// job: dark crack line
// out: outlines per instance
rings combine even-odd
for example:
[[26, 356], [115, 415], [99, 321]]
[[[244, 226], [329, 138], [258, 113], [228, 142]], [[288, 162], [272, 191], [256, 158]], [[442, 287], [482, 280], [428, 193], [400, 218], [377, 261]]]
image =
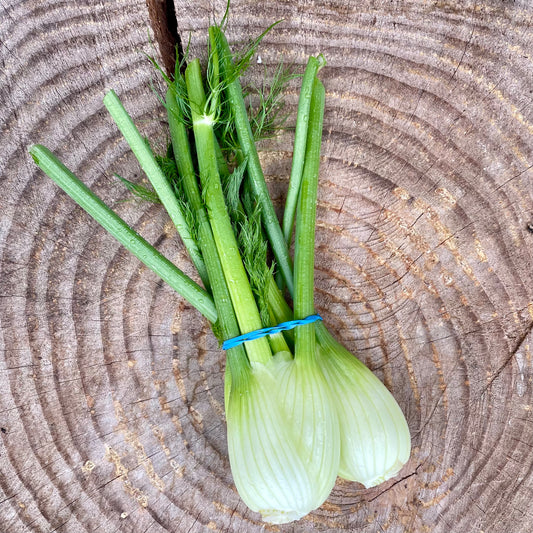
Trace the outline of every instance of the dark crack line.
[[516, 354], [531, 332], [533, 328], [533, 322], [531, 322], [526, 329], [523, 335], [519, 338], [517, 343], [509, 355], [504, 362], [493, 375], [486, 386], [482, 391], [481, 396], [483, 396], [491, 386], [492, 384], [500, 375], [516, 355]]
[[377, 499], [397, 485], [403, 482], [411, 477], [415, 475], [417, 475], [418, 471], [423, 465], [425, 463], [420, 463], [415, 469], [414, 471], [398, 480], [388, 487], [381, 492], [373, 498], [369, 500], [367, 500], [367, 503], [370, 503]]
[[184, 56], [181, 37], [179, 36], [177, 17], [173, 0], [147, 0], [147, 5], [151, 24], [155, 39], [158, 44], [163, 64], [168, 75], [173, 78], [177, 60], [181, 63]]
[[468, 47], [472, 41], [473, 39], [475, 27], [472, 19], [472, 29], [469, 37], [468, 40], [465, 45], [459, 62], [456, 67], [449, 81], [453, 80], [457, 73], [462, 63], [466, 53]]

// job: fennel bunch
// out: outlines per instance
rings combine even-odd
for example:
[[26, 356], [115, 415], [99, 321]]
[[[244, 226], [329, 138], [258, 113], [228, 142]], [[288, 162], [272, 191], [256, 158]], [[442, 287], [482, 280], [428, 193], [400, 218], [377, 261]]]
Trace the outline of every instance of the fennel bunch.
[[[273, 132], [280, 117], [282, 89], [294, 76], [280, 67], [268, 93], [259, 95], [260, 109], [250, 114], [240, 80], [266, 31], [241, 54], [232, 55], [221, 25], [209, 28], [207, 68], [203, 72], [199, 61], [186, 58], [178, 63], [173, 76], [164, 76], [169, 88], [165, 97], [171, 142], [167, 155], [156, 157], [113, 91], [104, 96], [104, 103], [134, 153], [151, 184], [151, 190], [121, 178], [128, 188], [143, 199], [161, 202], [173, 222], [199, 274], [201, 285], [189, 278], [116, 215], [46, 148], [35, 144], [29, 151], [40, 168], [129, 250], [185, 298], [211, 323], [214, 335], [226, 345], [225, 401], [229, 458], [235, 484], [244, 502], [267, 522], [284, 523], [296, 520], [322, 505], [333, 489], [337, 475], [371, 487], [395, 475], [410, 457], [410, 435], [404, 415], [388, 390], [362, 363], [338, 344], [314, 313], [314, 258], [315, 224], [325, 90], [317, 75], [325, 63], [323, 56], [310, 57], [303, 77], [296, 125], [292, 167], [282, 225], [277, 219], [255, 146], [258, 139]], [[293, 328], [280, 331], [277, 324], [288, 321]], [[294, 258], [288, 251], [294, 232]], [[231, 342], [250, 333], [243, 342]]]

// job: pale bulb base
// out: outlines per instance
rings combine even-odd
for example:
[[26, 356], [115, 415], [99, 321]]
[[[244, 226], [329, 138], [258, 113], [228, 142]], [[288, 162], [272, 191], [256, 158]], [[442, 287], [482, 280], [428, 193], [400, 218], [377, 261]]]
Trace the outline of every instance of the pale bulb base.
[[260, 510], [262, 517], [263, 521], [272, 524], [283, 524], [298, 520], [307, 514], [309, 511], [304, 513], [296, 511], [285, 511], [274, 509], [270, 509], [268, 510]]
[[403, 467], [405, 463], [399, 460], [397, 460], [393, 465], [382, 474], [372, 477], [369, 479], [364, 478], [361, 476], [354, 476], [347, 472], [339, 472], [339, 477], [351, 481], [355, 481], [363, 484], [366, 488], [370, 488], [378, 485], [397, 475]]

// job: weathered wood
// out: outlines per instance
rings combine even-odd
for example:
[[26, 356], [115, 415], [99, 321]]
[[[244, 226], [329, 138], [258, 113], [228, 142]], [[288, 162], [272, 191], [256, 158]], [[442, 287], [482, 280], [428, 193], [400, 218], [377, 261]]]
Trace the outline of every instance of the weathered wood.
[[[252, 532], [267, 531], [455, 532], [529, 532], [533, 521], [533, 452], [531, 333], [533, 318], [533, 233], [526, 228], [532, 217], [533, 113], [532, 8], [529, 2], [471, 1], [264, 2], [234, 0], [228, 34], [231, 42], [244, 42], [274, 20], [285, 19], [265, 40], [260, 52], [263, 66], [283, 61], [303, 67], [307, 56], [322, 51], [329, 63], [321, 73], [327, 92], [320, 194], [317, 261], [317, 308], [342, 341], [382, 378], [406, 412], [413, 438], [413, 456], [398, 478], [366, 491], [358, 484], [339, 481], [327, 503], [301, 522], [281, 527], [265, 527], [237, 496], [228, 465], [223, 408], [223, 355], [200, 316], [121, 248], [34, 167], [25, 149], [33, 141], [47, 144], [100, 195], [179, 266], [191, 272], [185, 254], [160, 206], [122, 202], [127, 195], [112, 173], [138, 178], [141, 172], [101, 104], [105, 88], [114, 88], [146, 135], [165, 145], [164, 113], [149, 87], [154, 71], [141, 52], [156, 53], [148, 39], [149, 15], [144, 2], [3, 0], [0, 14], [1, 70], [0, 86], [1, 258], [0, 291], [0, 532]], [[191, 53], [200, 52], [209, 22], [223, 16], [224, 2], [175, 1], [179, 32], [185, 44], [191, 32]], [[263, 161], [277, 204], [281, 206], [290, 165], [290, 132], [264, 146]], [[291, 110], [296, 105], [296, 84], [287, 96]], [[262, 67], [256, 67], [251, 78], [259, 81]]]

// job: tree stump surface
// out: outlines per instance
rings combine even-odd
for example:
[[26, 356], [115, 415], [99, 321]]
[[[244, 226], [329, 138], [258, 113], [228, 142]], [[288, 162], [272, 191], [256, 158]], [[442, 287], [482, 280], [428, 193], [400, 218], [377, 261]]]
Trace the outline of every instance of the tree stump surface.
[[[0, 532], [114, 533], [309, 531], [500, 533], [530, 532], [533, 524], [533, 450], [531, 333], [533, 320], [533, 59], [533, 8], [529, 1], [318, 1], [232, 2], [228, 34], [231, 44], [243, 44], [276, 20], [283, 19], [262, 44], [248, 80], [259, 82], [263, 69], [283, 61], [302, 71], [309, 55], [322, 52], [329, 62], [321, 72], [327, 95], [319, 196], [316, 263], [317, 308], [338, 338], [385, 382], [406, 414], [412, 435], [413, 455], [398, 477], [370, 490], [339, 479], [327, 503], [304, 519], [284, 526], [267, 526], [239, 500], [228, 463], [223, 402], [224, 356], [203, 318], [120, 246], [36, 168], [26, 150], [30, 143], [46, 144], [129, 223], [188, 274], [194, 272], [161, 205], [123, 201], [129, 196], [112, 174], [142, 180], [140, 169], [101, 103], [105, 90], [113, 87], [144, 133], [163, 151], [167, 138], [164, 112], [150, 86], [163, 87], [143, 53], [155, 53], [147, 5], [142, 1], [3, 0], [0, 7], [0, 141], [1, 207], [0, 244]], [[178, 34], [194, 55], [203, 52], [208, 24], [222, 17], [224, 2], [175, 1]], [[262, 160], [277, 208], [282, 208], [290, 168], [292, 134], [289, 130], [263, 145]], [[286, 92], [294, 123], [298, 82]]]

